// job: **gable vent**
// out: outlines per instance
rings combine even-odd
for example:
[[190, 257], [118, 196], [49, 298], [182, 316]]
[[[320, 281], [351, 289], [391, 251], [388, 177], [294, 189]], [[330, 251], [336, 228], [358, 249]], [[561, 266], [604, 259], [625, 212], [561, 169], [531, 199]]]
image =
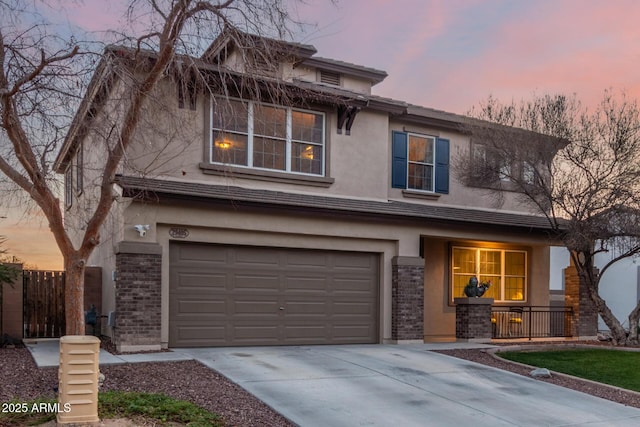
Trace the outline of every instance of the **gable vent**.
[[260, 75], [274, 76], [277, 72], [279, 66], [275, 58], [268, 58], [261, 54], [257, 53], [248, 58], [247, 64], [250, 71]]
[[340, 86], [341, 75], [338, 73], [322, 70], [320, 72], [320, 82], [327, 84], [338, 86]]

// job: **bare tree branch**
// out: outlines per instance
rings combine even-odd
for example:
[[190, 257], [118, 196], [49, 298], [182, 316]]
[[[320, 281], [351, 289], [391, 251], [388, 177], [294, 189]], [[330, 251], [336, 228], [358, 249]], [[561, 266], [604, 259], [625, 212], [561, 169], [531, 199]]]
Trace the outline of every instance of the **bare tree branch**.
[[[560, 95], [535, 97], [531, 100], [503, 105], [491, 97], [470, 113], [478, 120], [471, 120], [467, 126], [472, 138], [484, 150], [486, 162], [469, 158], [469, 153], [463, 154], [454, 161], [454, 166], [465, 183], [497, 191], [514, 191], [539, 214], [544, 215], [552, 227], [559, 232], [564, 244], [570, 250], [582, 284], [588, 288], [594, 305], [611, 330], [615, 342], [623, 344], [628, 342], [626, 332], [598, 293], [598, 286], [603, 275], [616, 262], [640, 254], [640, 111], [636, 103], [628, 100], [622, 93], [617, 99], [607, 90], [601, 103], [593, 113], [587, 112], [575, 98]], [[599, 272], [594, 267], [594, 255], [614, 250], [615, 254]], [[470, 160], [474, 163], [472, 168], [466, 167]], [[524, 131], [535, 132], [539, 137]]]
[[[48, 14], [40, 12], [41, 3], [0, 1], [0, 171], [35, 202], [46, 218], [63, 256], [67, 277], [66, 296], [67, 334], [84, 334], [83, 307], [84, 267], [100, 240], [100, 230], [112, 210], [115, 199], [113, 185], [116, 172], [126, 164], [146, 108], [162, 101], [153, 97], [163, 79], [175, 78], [175, 55], [189, 54], [192, 61], [223, 31], [243, 30], [233, 33], [239, 41], [243, 31], [263, 35], [264, 31], [282, 36], [293, 23], [284, 0], [227, 0], [219, 1], [173, 0], [131, 0], [127, 12], [134, 30], [111, 35], [119, 38], [123, 49], [111, 47], [95, 51], [97, 43], [81, 42], [64, 32], [57, 33], [47, 23]], [[90, 137], [95, 149], [104, 149], [106, 159], [87, 193], [95, 197], [82, 213], [82, 223], [71, 233], [63, 221], [63, 209], [57, 196], [60, 192], [60, 178], [54, 173], [72, 170], [77, 141]], [[235, 80], [221, 73], [218, 84], [237, 83], [237, 91], [264, 90], [276, 100], [282, 83], [274, 81], [266, 86], [251, 79]], [[253, 46], [246, 51], [252, 55], [263, 55], [265, 60], [277, 60], [283, 52], [265, 54], [259, 50], [268, 46]], [[196, 71], [189, 71], [203, 90], [215, 80]], [[121, 99], [111, 99], [113, 86], [122, 91]]]

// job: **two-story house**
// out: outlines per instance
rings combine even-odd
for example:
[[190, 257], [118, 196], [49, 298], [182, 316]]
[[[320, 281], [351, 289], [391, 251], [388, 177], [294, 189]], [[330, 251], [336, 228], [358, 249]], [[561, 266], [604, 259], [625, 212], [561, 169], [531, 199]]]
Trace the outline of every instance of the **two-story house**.
[[[166, 347], [413, 342], [455, 340], [455, 300], [473, 275], [493, 283], [486, 295], [495, 299], [495, 304], [549, 305], [549, 231], [546, 219], [526, 212], [513, 193], [506, 192], [499, 209], [483, 190], [462, 185], [451, 166], [455, 156], [471, 155], [473, 136], [460, 130], [465, 117], [374, 95], [371, 89], [388, 75], [383, 71], [317, 56], [313, 46], [254, 38], [269, 45], [268, 59], [222, 34], [200, 58], [177, 59], [174, 72], [168, 72], [145, 110], [145, 118], [113, 188], [118, 198], [90, 264], [103, 267], [103, 313], [113, 312], [110, 325], [102, 328], [122, 351]], [[83, 216], [92, 203], [91, 181], [98, 180], [107, 121], [117, 122], [119, 100], [126, 96], [127, 73], [101, 66], [57, 161], [58, 171], [66, 174], [67, 226], [82, 229]]]

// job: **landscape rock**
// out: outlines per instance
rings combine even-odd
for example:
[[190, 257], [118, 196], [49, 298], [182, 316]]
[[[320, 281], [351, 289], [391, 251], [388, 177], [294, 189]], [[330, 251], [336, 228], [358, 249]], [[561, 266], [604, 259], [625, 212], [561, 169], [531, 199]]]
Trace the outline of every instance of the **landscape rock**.
[[538, 368], [530, 372], [530, 375], [534, 378], [551, 378], [551, 372], [546, 368]]

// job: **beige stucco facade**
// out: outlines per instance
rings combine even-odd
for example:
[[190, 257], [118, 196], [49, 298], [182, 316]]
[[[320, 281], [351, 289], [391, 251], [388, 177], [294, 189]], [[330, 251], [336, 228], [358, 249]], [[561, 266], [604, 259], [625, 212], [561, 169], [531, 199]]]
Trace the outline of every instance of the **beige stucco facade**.
[[[122, 175], [178, 184], [182, 190], [160, 194], [154, 189], [138, 192], [115, 184], [113, 188], [115, 203], [101, 233], [101, 241], [88, 262], [103, 268], [103, 311], [118, 313], [119, 271], [117, 248], [124, 242], [152, 244], [160, 254], [159, 298], [160, 322], [159, 345], [166, 348], [169, 342], [171, 270], [170, 249], [174, 241], [227, 245], [378, 253], [378, 342], [404, 341], [394, 336], [394, 260], [401, 258], [416, 260], [424, 267], [422, 282], [422, 341], [455, 341], [455, 313], [451, 277], [451, 246], [455, 244], [524, 250], [527, 254], [527, 281], [523, 305], [548, 305], [549, 241], [544, 233], [526, 224], [531, 213], [519, 202], [518, 193], [505, 192], [498, 205], [490, 190], [467, 187], [458, 180], [452, 166], [448, 176], [448, 192], [420, 191], [392, 188], [392, 131], [442, 138], [448, 141], [451, 161], [470, 155], [471, 136], [455, 130], [462, 118], [425, 109], [424, 120], [399, 113], [403, 103], [371, 98], [372, 103], [360, 103], [350, 131], [338, 127], [340, 109], [330, 102], [303, 102], [293, 107], [324, 114], [323, 173], [319, 176], [210, 163], [212, 108], [226, 99], [202, 90], [197, 93], [196, 109], [179, 108], [174, 80], [164, 79], [146, 106], [134, 145], [129, 150], [120, 171]], [[84, 191], [75, 195], [66, 215], [67, 227], [80, 235], [96, 197], [95, 183], [101, 179], [100, 170], [106, 155], [104, 137], [107, 123], [117, 123], [126, 93], [124, 84], [116, 82], [111, 92], [112, 96], [99, 111], [105, 125], [86, 134], [76, 151], [69, 149], [67, 163], [73, 165], [79, 149], [83, 152]], [[358, 97], [347, 99], [349, 92], [369, 96], [381, 72], [343, 63], [335, 64], [323, 60], [318, 63], [331, 65], [332, 71], [345, 69], [342, 79], [345, 103], [359, 101]], [[233, 194], [236, 188], [264, 194], [286, 194], [297, 200], [329, 200], [334, 204], [357, 205], [357, 209], [305, 206], [303, 202], [275, 205], [267, 201], [235, 204]], [[317, 81], [320, 69], [303, 62], [299, 65], [281, 64], [280, 71], [289, 83], [302, 80], [308, 83]], [[476, 218], [489, 218], [475, 223], [456, 218], [430, 217], [419, 210], [432, 207], [451, 208], [460, 212], [473, 212]], [[188, 193], [190, 184], [228, 190], [229, 196], [224, 201]], [[495, 213], [508, 214], [524, 219], [525, 225], [502, 225], [490, 219]], [[367, 212], [368, 202], [383, 209], [400, 202], [405, 208], [391, 213]], [[242, 72], [238, 57], [233, 54], [226, 59], [234, 68]], [[149, 226], [143, 237], [134, 229], [135, 225]], [[105, 324], [102, 333], [112, 336], [113, 330]], [[416, 214], [406, 214], [403, 210], [415, 210]], [[136, 348], [131, 341], [126, 348]]]
[[[158, 243], [167, 256], [173, 238], [169, 231], [173, 227], [186, 228], [190, 233], [182, 241], [218, 244], [366, 252], [380, 253], [379, 316], [379, 342], [394, 342], [391, 333], [391, 315], [392, 261], [394, 257], [423, 257], [425, 270], [424, 279], [424, 341], [455, 341], [455, 308], [450, 283], [450, 244], [463, 242], [501, 248], [517, 247], [527, 249], [529, 256], [529, 280], [525, 305], [548, 306], [548, 291], [545, 285], [548, 281], [548, 241], [542, 237], [524, 239], [517, 233], [505, 233], [497, 237], [493, 230], [449, 228], [423, 222], [408, 222], [404, 224], [382, 224], [336, 217], [301, 216], [296, 214], [256, 212], [242, 209], [134, 203], [125, 210], [122, 238], [126, 241]], [[162, 345], [168, 344], [169, 300], [169, 256], [162, 257]], [[106, 251], [96, 251], [95, 260], [102, 259], [106, 268], [103, 280], [110, 284], [104, 294], [103, 306], [115, 309], [114, 302], [115, 282], [110, 272], [115, 270], [114, 256]], [[140, 237], [133, 227], [136, 224], [150, 224], [150, 229], [145, 237]], [[423, 254], [421, 250], [420, 239], [423, 239]]]

